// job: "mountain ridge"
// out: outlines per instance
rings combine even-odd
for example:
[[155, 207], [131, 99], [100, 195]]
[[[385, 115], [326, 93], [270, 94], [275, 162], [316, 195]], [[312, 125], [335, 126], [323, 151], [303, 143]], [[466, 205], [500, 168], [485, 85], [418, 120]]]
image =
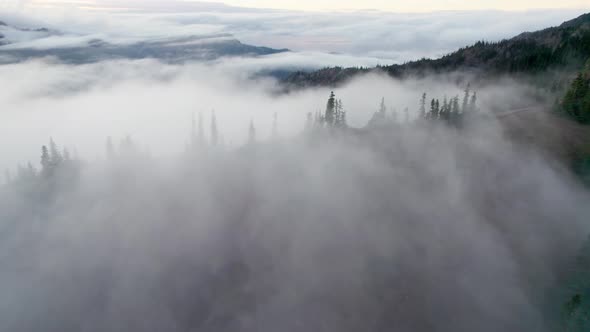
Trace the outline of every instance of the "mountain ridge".
[[572, 67], [572, 71], [578, 70], [590, 56], [590, 13], [586, 13], [557, 26], [531, 32], [524, 32], [511, 38], [495, 42], [479, 41], [472, 45], [465, 47], [436, 59], [421, 59], [404, 63], [369, 68], [341, 67], [329, 67], [314, 71], [297, 71], [281, 80], [283, 84], [291, 88], [298, 88], [312, 86], [338, 86], [359, 75], [374, 72], [384, 73], [392, 77], [401, 78], [412, 75], [422, 76], [431, 73], [443, 73], [461, 70], [468, 70], [487, 75], [532, 73], [544, 71], [550, 68], [565, 68]]
[[205, 35], [194, 35], [148, 39], [129, 43], [118, 43], [98, 38], [92, 38], [77, 45], [59, 45], [49, 48], [40, 48], [33, 46], [20, 45], [9, 38], [9, 33], [15, 31], [28, 33], [29, 38], [28, 42], [42, 39], [55, 35], [62, 35], [61, 32], [43, 28], [20, 28], [11, 26], [0, 20], [0, 56], [0, 64], [20, 62], [38, 58], [53, 57], [64, 63], [77, 64], [91, 63], [104, 60], [129, 59], [142, 59], [151, 58], [170, 63], [179, 63], [197, 60], [211, 60], [226, 56], [258, 56], [289, 52], [289, 49], [276, 49], [268, 47], [245, 44], [240, 41], [230, 34], [224, 33]]

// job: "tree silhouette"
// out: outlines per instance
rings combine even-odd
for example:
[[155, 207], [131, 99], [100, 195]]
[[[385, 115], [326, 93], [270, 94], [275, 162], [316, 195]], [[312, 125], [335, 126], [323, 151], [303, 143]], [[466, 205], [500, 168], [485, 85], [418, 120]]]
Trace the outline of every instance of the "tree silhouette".
[[47, 146], [43, 145], [41, 149], [41, 165], [42, 167], [41, 172], [44, 177], [49, 177], [52, 173], [52, 169], [53, 169], [50, 155]]
[[426, 97], [427, 97], [426, 93], [423, 93], [423, 94], [420, 101], [419, 116], [420, 119], [422, 119], [426, 118]]
[[63, 161], [63, 157], [58, 148], [56, 144], [53, 140], [54, 139], [50, 138], [50, 145], [49, 149], [50, 157], [50, 163], [51, 163], [53, 167], [57, 168]]
[[467, 112], [468, 108], [469, 99], [470, 93], [470, 84], [468, 83], [464, 91], [464, 95], [462, 103], [461, 112], [463, 113]]
[[325, 121], [328, 126], [333, 126], [335, 121], [335, 108], [336, 104], [335, 95], [333, 91], [332, 91], [329, 98], [326, 106], [325, 115]]
[[468, 110], [468, 112], [472, 114], [477, 111], [477, 105], [476, 107], [477, 99], [477, 95], [474, 91], [470, 99]]

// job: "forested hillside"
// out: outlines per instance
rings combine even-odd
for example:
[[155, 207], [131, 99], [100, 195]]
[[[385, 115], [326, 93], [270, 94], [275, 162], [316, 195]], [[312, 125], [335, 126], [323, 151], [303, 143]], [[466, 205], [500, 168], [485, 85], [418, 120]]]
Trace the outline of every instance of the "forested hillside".
[[[349, 79], [363, 73], [376, 72], [384, 72], [393, 77], [402, 78], [411, 75], [425, 75], [435, 73], [442, 73], [463, 70], [468, 70], [489, 78], [496, 75], [511, 74], [535, 74], [551, 69], [577, 70], [590, 56], [590, 12], [577, 18], [566, 22], [557, 27], [553, 27], [534, 32], [523, 33], [513, 38], [496, 42], [481, 41], [471, 46], [463, 48], [437, 59], [423, 59], [402, 64], [397, 64], [372, 68], [350, 68], [334, 67], [311, 72], [296, 72], [284, 79], [284, 83], [291, 87], [298, 87], [328, 85], [337, 85], [345, 82]], [[559, 82], [548, 82], [554, 84], [559, 84]]]
[[580, 122], [585, 124], [590, 123], [590, 58], [584, 68], [577, 75], [575, 79], [574, 79], [562, 100], [557, 104], [557, 110]]

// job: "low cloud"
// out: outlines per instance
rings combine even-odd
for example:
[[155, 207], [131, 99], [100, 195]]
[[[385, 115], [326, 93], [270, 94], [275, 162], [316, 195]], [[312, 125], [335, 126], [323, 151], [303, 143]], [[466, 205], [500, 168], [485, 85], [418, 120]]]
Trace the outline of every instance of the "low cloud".
[[[80, 173], [66, 167], [51, 178], [40, 175], [38, 182], [17, 181], [0, 187], [0, 286], [5, 291], [0, 299], [0, 329], [12, 331], [216, 331], [357, 331], [362, 330], [439, 331], [549, 331], [558, 309], [549, 307], [545, 297], [565, 275], [566, 268], [588, 234], [588, 195], [563, 167], [556, 166], [534, 150], [506, 140], [493, 117], [464, 129], [413, 123], [422, 90], [432, 97], [460, 94], [462, 87], [446, 76], [400, 81], [376, 75], [362, 77], [337, 90], [352, 127], [362, 127], [377, 109], [382, 95], [390, 108], [410, 107], [411, 120], [384, 129], [333, 134], [321, 130], [301, 135], [307, 112], [324, 109], [329, 90], [316, 89], [276, 95], [276, 81], [246, 79], [224, 65], [169, 65], [149, 60], [104, 62], [80, 66], [39, 61], [0, 66], [0, 119], [2, 162], [39, 162], [40, 145], [52, 139], [83, 158]], [[499, 84], [477, 87], [482, 113], [501, 105], [509, 107], [512, 99], [522, 102], [530, 89], [507, 79]], [[192, 114], [202, 112], [208, 137], [213, 107], [223, 146], [185, 150], [190, 136]], [[250, 120], [255, 124], [258, 144], [245, 146]], [[279, 138], [270, 139], [274, 112], [278, 115]], [[107, 135], [114, 137], [114, 154], [107, 158], [105, 144]], [[128, 134], [136, 142], [134, 148], [117, 142]]]
[[[51, 43], [57, 47], [82, 36], [100, 34], [105, 41], [113, 43], [125, 43], [164, 38], [221, 33], [231, 34], [244, 43], [277, 48], [288, 48], [303, 54], [316, 53], [336, 53], [359, 58], [359, 65], [363, 64], [363, 58], [371, 58], [383, 64], [399, 63], [424, 57], [438, 57], [480, 40], [495, 41], [514, 36], [524, 31], [532, 31], [556, 25], [582, 14], [585, 10], [542, 10], [515, 12], [487, 11], [447, 12], [401, 14], [372, 11], [320, 13], [240, 8], [227, 6], [171, 2], [167, 4], [157, 3], [141, 7], [134, 3], [128, 7], [102, 5], [104, 10], [85, 11], [71, 7], [64, 13], [63, 8], [58, 6], [52, 9], [31, 7], [26, 15], [18, 10], [6, 11], [0, 16], [9, 23], [33, 27], [44, 26], [64, 32], [62, 36], [36, 39], [39, 45], [29, 42], [12, 47], [48, 47]], [[80, 46], [84, 46], [85, 39], [80, 39]], [[158, 11], [149, 8], [157, 4]], [[162, 5], [169, 10], [161, 10]]]
[[[214, 109], [227, 144], [240, 145], [246, 140], [249, 121], [254, 120], [262, 137], [270, 134], [273, 113], [278, 113], [281, 131], [286, 137], [302, 131], [307, 112], [322, 111], [330, 91], [326, 88], [304, 90], [283, 94], [275, 79], [267, 78], [252, 79], [252, 74], [263, 68], [280, 68], [286, 65], [305, 65], [309, 58], [289, 53], [270, 57], [254, 58], [229, 58], [203, 64], [170, 65], [153, 60], [126, 61], [108, 61], [84, 65], [68, 65], [43, 60], [0, 66], [0, 82], [4, 87], [0, 93], [0, 126], [7, 137], [20, 137], [22, 148], [14, 149], [11, 138], [0, 142], [0, 148], [8, 153], [3, 160], [2, 168], [12, 167], [18, 162], [37, 161], [39, 145], [50, 137], [60, 141], [72, 142], [85, 157], [92, 158], [102, 154], [106, 136], [123, 137], [129, 134], [149, 146], [157, 153], [175, 153], [182, 149], [189, 131], [188, 121], [194, 112], [209, 116]], [[349, 122], [354, 126], [364, 126], [377, 108], [382, 97], [399, 112], [408, 107], [413, 117], [416, 113], [422, 92], [427, 92], [431, 98], [451, 97], [462, 93], [463, 87], [456, 85], [458, 78], [455, 74], [400, 81], [374, 74], [361, 77], [340, 88], [336, 91], [347, 109]], [[538, 102], [533, 98], [536, 90], [507, 79], [503, 82], [481, 87], [480, 101], [487, 109], [504, 110], [534, 105]], [[459, 76], [467, 83], [470, 74], [464, 73]], [[314, 62], [321, 63], [321, 54]]]

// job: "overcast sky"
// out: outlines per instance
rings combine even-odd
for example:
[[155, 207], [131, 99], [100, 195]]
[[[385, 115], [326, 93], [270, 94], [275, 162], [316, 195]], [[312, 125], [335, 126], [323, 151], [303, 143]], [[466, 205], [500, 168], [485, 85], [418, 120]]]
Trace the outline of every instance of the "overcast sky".
[[[512, 1], [512, 8], [529, 8], [524, 11], [500, 11], [508, 5], [508, 1], [445, 1], [421, 0], [412, 2], [417, 8], [394, 7], [401, 1], [368, 0], [356, 3], [352, 1], [316, 1], [318, 5], [334, 8], [377, 8], [384, 11], [329, 11], [303, 12], [299, 9], [316, 9], [309, 0], [287, 1], [245, 0], [227, 0], [228, 5], [222, 3], [169, 0], [96, 0], [92, 1], [18, 0], [2, 0], [0, 4], [0, 19], [15, 25], [35, 28], [41, 26], [52, 28], [65, 34], [37, 40], [23, 39], [24, 43], [5, 47], [49, 47], [75, 43], [85, 43], [94, 37], [113, 42], [127, 42], [150, 38], [167, 38], [180, 36], [222, 33], [231, 34], [244, 43], [277, 48], [287, 48], [297, 52], [323, 53], [321, 62], [316, 53], [308, 62], [316, 61], [318, 66], [330, 65], [357, 66], [398, 63], [424, 57], [438, 57], [480, 40], [495, 41], [512, 37], [525, 31], [532, 31], [557, 25], [590, 10], [582, 6], [585, 1], [571, 0], [554, 3], [554, 7], [573, 7], [557, 9], [541, 9], [548, 1], [537, 1], [535, 6], [524, 6], [531, 1]], [[240, 7], [236, 6], [278, 7], [291, 9], [267, 9]], [[440, 9], [474, 9], [477, 3], [480, 10], [436, 11]], [[417, 13], [400, 13], [407, 10], [423, 12]], [[480, 8], [496, 8], [493, 10], [484, 10]], [[5, 36], [12, 37], [5, 30]]]
[[404, 1], [380, 0], [366, 0], [362, 1], [352, 0], [277, 0], [229, 0], [225, 3], [242, 6], [277, 8], [304, 10], [358, 9], [374, 9], [401, 12], [424, 12], [436, 10], [478, 10], [487, 9], [518, 10], [540, 8], [588, 8], [590, 5], [587, 0], [566, 0], [557, 2], [553, 0], [472, 0], [468, 1], [462, 0], [426, 0]]
[[[348, 10], [371, 9], [399, 12], [425, 12], [443, 10], [485, 10], [489, 9], [504, 10], [522, 10], [556, 8], [590, 8], [590, 2], [586, 0], [564, 0], [560, 1], [548, 0], [472, 0], [468, 1], [462, 0], [425, 0], [403, 1], [381, 0], [367, 0], [361, 1], [351, 0], [233, 0], [209, 0], [209, 2], [224, 3], [231, 5], [246, 7], [286, 9], [295, 10]], [[53, 4], [57, 3], [75, 6], [95, 6], [99, 4], [117, 5], [117, 3], [167, 3], [167, 1], [151, 0], [127, 0], [123, 1], [105, 0], [73, 0], [69, 1], [49, 0], [35, 0], [31, 1], [13, 0], [3, 0], [8, 2], [23, 3], [33, 3], [37, 5]]]

